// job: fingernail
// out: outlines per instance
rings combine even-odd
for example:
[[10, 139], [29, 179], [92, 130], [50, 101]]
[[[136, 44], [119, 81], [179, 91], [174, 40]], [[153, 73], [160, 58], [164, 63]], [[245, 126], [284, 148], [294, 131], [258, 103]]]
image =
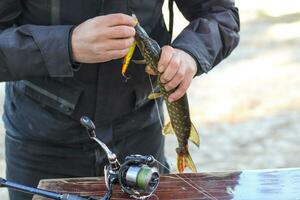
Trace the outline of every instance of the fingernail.
[[161, 72], [163, 71], [161, 70], [165, 67], [162, 65], [161, 65], [158, 67], [158, 71]]

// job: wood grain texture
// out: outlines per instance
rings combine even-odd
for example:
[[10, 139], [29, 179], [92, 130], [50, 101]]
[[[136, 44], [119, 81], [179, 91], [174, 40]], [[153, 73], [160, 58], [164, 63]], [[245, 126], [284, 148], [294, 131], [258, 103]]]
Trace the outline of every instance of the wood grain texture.
[[[163, 200], [171, 199], [180, 200], [234, 200], [300, 200], [300, 169], [282, 169], [278, 170], [262, 170], [227, 172], [179, 174], [162, 175], [160, 184], [154, 196], [148, 198], [152, 200], [158, 199]], [[75, 178], [71, 179], [59, 179], [41, 180], [39, 186], [41, 188], [62, 193], [73, 193], [85, 196], [99, 197], [104, 195], [106, 189], [103, 178]], [[115, 186], [112, 200], [123, 200], [130, 199], [127, 195], [120, 191], [120, 187]], [[32, 200], [45, 200], [47, 199], [36, 196]]]

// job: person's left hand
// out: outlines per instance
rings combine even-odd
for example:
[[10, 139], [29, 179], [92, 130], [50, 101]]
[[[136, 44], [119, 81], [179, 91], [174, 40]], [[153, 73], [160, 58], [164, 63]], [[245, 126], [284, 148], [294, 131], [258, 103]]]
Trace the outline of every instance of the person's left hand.
[[[181, 98], [185, 94], [191, 83], [191, 82], [197, 71], [197, 66], [196, 62], [193, 57], [184, 51], [179, 49], [174, 48], [170, 46], [165, 46], [160, 50], [162, 50], [160, 59], [158, 65], [158, 70], [161, 74], [160, 80], [162, 84], [163, 83], [166, 90], [169, 91], [176, 88], [174, 92], [169, 96], [168, 101], [173, 102]], [[155, 72], [149, 67], [151, 66], [146, 66], [146, 72], [152, 75], [155, 75]]]

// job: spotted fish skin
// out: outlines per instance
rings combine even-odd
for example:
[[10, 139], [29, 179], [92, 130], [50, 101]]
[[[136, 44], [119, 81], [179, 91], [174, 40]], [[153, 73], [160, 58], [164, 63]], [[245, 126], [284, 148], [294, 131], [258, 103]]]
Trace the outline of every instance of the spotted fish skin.
[[[185, 167], [189, 167], [192, 171], [196, 171], [196, 168], [189, 154], [188, 149], [188, 143], [189, 137], [191, 140], [191, 133], [194, 133], [193, 142], [198, 146], [200, 142], [199, 136], [191, 122], [189, 110], [188, 99], [186, 94], [178, 100], [173, 102], [169, 102], [168, 99], [169, 95], [173, 93], [175, 89], [167, 91], [164, 86], [160, 81], [161, 74], [157, 68], [158, 62], [160, 57], [161, 49], [159, 45], [155, 40], [151, 39], [142, 27], [138, 23], [135, 27], [136, 33], [135, 40], [136, 38], [137, 45], [141, 52], [146, 62], [152, 69], [157, 75], [157, 83], [159, 87], [161, 93], [166, 103], [167, 108], [170, 119], [170, 124], [172, 125], [167, 126], [163, 129], [172, 129], [175, 134], [177, 138], [178, 144], [178, 148], [176, 148], [177, 156], [177, 171], [182, 172]], [[170, 132], [170, 130], [166, 130], [163, 132]]]

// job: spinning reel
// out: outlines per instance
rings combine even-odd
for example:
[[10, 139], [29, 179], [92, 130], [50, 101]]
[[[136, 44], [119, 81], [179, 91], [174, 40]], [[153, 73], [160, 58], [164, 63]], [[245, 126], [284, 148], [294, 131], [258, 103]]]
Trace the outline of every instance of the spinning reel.
[[159, 183], [159, 174], [158, 170], [155, 166], [154, 168], [155, 160], [153, 156], [131, 155], [126, 157], [124, 163], [122, 164], [119, 163], [115, 154], [110, 151], [107, 146], [96, 137], [95, 130], [95, 126], [91, 120], [87, 117], [82, 117], [81, 120], [82, 125], [85, 127], [89, 135], [89, 137], [98, 143], [106, 153], [109, 163], [104, 169], [105, 181], [108, 191], [105, 196], [108, 200], [112, 194], [112, 189], [113, 185], [118, 183], [121, 187], [124, 192], [128, 194], [132, 197], [136, 199], [144, 199], [152, 195], [156, 189]]

